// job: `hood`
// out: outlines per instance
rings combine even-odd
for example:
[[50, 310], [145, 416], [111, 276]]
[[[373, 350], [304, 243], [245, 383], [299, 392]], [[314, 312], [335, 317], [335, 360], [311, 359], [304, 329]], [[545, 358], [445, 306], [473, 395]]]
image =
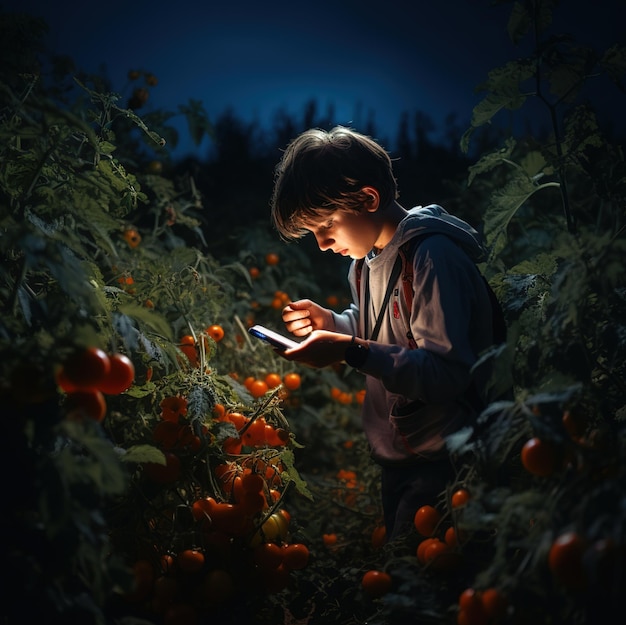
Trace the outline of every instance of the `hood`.
[[398, 227], [399, 242], [400, 246], [409, 239], [421, 234], [432, 234], [437, 233], [446, 235], [455, 241], [470, 257], [475, 262], [479, 262], [484, 259], [486, 253], [480, 234], [468, 223], [448, 213], [440, 206], [434, 204], [423, 207], [419, 205], [409, 210], [407, 215], [400, 223]]

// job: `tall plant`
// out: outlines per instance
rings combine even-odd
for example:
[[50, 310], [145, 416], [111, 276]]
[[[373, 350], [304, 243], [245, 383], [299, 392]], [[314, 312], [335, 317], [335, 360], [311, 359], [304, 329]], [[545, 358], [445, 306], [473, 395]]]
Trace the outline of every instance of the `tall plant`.
[[625, 239], [624, 235], [626, 192], [624, 181], [625, 164], [622, 146], [613, 142], [602, 130], [589, 98], [590, 84], [607, 78], [616, 86], [616, 98], [623, 97], [625, 90], [626, 47], [618, 43], [600, 52], [565, 35], [548, 35], [557, 3], [553, 0], [514, 1], [507, 28], [514, 44], [530, 39], [532, 52], [490, 72], [481, 88], [487, 95], [474, 109], [471, 125], [461, 143], [467, 152], [474, 130], [492, 122], [502, 110], [519, 111], [538, 103], [551, 129], [542, 136], [509, 137], [497, 150], [483, 156], [470, 169], [468, 182], [489, 192], [489, 202], [484, 215], [485, 233], [490, 253], [487, 268], [511, 319], [511, 344], [515, 346], [515, 377], [520, 389], [543, 390], [582, 383], [589, 398], [612, 414], [624, 404], [623, 359], [626, 344], [622, 323], [625, 307], [623, 287]]

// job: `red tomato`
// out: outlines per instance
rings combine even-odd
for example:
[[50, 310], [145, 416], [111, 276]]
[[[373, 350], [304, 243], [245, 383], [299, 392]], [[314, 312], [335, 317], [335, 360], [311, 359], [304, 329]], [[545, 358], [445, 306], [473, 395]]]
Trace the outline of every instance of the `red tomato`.
[[135, 369], [133, 363], [126, 355], [119, 353], [115, 353], [109, 357], [110, 365], [110, 369], [98, 385], [99, 390], [107, 394], [116, 395], [121, 393], [128, 389], [134, 381], [135, 373]]
[[473, 588], [468, 588], [460, 594], [458, 603], [460, 609], [457, 622], [464, 623], [468, 625], [487, 625], [488, 619], [482, 600], [481, 593]]
[[458, 540], [455, 528], [451, 526], [446, 531], [444, 537], [445, 542], [451, 547], [454, 547], [458, 545]]
[[433, 538], [426, 538], [420, 542], [417, 548], [416, 552], [416, 556], [418, 560], [421, 564], [426, 564], [425, 555], [425, 551], [431, 544], [435, 543], [439, 539]]
[[470, 497], [468, 489], [461, 488], [454, 492], [451, 498], [451, 504], [453, 508], [456, 508], [465, 505], [469, 501]]
[[284, 551], [278, 544], [271, 542], [259, 544], [254, 550], [254, 560], [257, 565], [264, 569], [275, 569], [283, 563]]
[[243, 490], [249, 493], [260, 493], [263, 489], [265, 484], [265, 480], [260, 474], [256, 473], [249, 473], [242, 477], [242, 484]]
[[180, 570], [181, 570], [187, 573], [194, 573], [198, 572], [204, 567], [205, 557], [201, 551], [194, 549], [186, 549], [178, 554], [176, 561]]
[[301, 383], [301, 377], [298, 373], [292, 372], [293, 373], [288, 373], [284, 376], [283, 381], [285, 387], [289, 390], [296, 390], [300, 387]]
[[493, 622], [499, 622], [506, 614], [508, 603], [506, 596], [497, 588], [487, 588], [482, 593], [481, 600], [488, 618]]
[[441, 516], [437, 509], [429, 505], [425, 505], [418, 509], [414, 517], [414, 525], [418, 532], [423, 536], [432, 536], [438, 523], [439, 523]]
[[101, 382], [108, 374], [110, 370], [110, 360], [107, 354], [102, 350], [96, 347], [93, 347], [77, 351], [67, 359], [63, 366], [65, 378], [76, 387], [81, 388], [93, 388], [98, 387]]
[[370, 596], [374, 598], [380, 597], [386, 594], [391, 590], [392, 584], [392, 579], [390, 575], [384, 571], [374, 570], [368, 570], [363, 576], [361, 584], [364, 591]]
[[69, 417], [80, 419], [87, 417], [99, 422], [104, 419], [106, 412], [106, 402], [102, 393], [95, 389], [83, 389], [70, 392], [67, 396], [65, 406]]
[[299, 570], [305, 568], [308, 563], [309, 555], [309, 550], [306, 545], [298, 543], [294, 543], [283, 546], [283, 565], [289, 570]]
[[207, 328], [206, 332], [215, 342], [219, 342], [223, 339], [225, 334], [224, 330], [220, 325], [214, 324]]
[[250, 385], [248, 389], [250, 393], [254, 398], [258, 398], [264, 395], [268, 391], [268, 387], [267, 383], [263, 380], [257, 380], [255, 379]]
[[386, 527], [383, 525], [374, 528], [371, 535], [371, 544], [374, 549], [378, 549], [384, 545], [386, 540]]
[[582, 559], [586, 547], [584, 539], [577, 532], [571, 531], [567, 531], [556, 538], [550, 549], [548, 557], [548, 565], [554, 577], [565, 586], [572, 589], [583, 589], [586, 585], [586, 577]]
[[536, 476], [546, 477], [552, 474], [556, 469], [558, 465], [556, 447], [551, 443], [543, 440], [537, 437], [533, 437], [526, 442], [523, 447], [521, 453], [521, 460], [525, 469]]
[[282, 382], [281, 376], [277, 373], [273, 372], [269, 372], [265, 377], [265, 381], [269, 389], [277, 388]]
[[265, 430], [266, 422], [263, 417], [259, 417], [249, 424], [242, 437], [244, 444], [254, 447], [264, 445], [266, 442], [266, 434]]
[[192, 515], [196, 521], [205, 520], [209, 520], [210, 518], [211, 502], [215, 503], [215, 501], [210, 498], [202, 498], [193, 502], [192, 507]]

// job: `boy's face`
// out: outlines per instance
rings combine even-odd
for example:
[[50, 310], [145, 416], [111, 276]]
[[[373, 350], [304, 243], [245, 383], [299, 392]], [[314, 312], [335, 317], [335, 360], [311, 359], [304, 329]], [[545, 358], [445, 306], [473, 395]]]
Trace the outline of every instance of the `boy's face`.
[[377, 243], [381, 234], [381, 225], [377, 218], [378, 214], [364, 206], [359, 212], [340, 209], [328, 216], [308, 223], [305, 228], [314, 235], [321, 251], [331, 250], [335, 253], [356, 259], [365, 257], [373, 247], [377, 247]]

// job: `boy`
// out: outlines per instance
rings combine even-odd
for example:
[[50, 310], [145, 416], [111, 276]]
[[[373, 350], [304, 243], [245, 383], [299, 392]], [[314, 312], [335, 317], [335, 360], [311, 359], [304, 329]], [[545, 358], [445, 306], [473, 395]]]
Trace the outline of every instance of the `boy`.
[[[485, 390], [490, 377], [489, 365], [473, 368], [480, 354], [494, 344], [489, 288], [474, 264], [485, 253], [476, 230], [436, 205], [407, 210], [398, 203], [398, 191], [389, 154], [371, 138], [341, 126], [327, 131], [310, 129], [291, 141], [277, 167], [271, 206], [272, 222], [284, 239], [293, 240], [312, 232], [320, 249], [352, 258], [348, 276], [354, 302], [340, 314], [304, 298], [283, 308], [282, 317], [288, 331], [306, 339], [297, 347], [280, 353], [284, 358], [318, 368], [343, 361], [366, 375], [366, 394], [362, 409], [362, 422], [374, 461], [381, 465], [383, 513], [389, 541], [411, 530], [415, 511], [424, 504], [433, 504], [455, 474], [443, 438], [470, 422], [487, 399]], [[412, 303], [403, 290], [402, 264], [398, 260], [401, 249], [412, 269]]]

